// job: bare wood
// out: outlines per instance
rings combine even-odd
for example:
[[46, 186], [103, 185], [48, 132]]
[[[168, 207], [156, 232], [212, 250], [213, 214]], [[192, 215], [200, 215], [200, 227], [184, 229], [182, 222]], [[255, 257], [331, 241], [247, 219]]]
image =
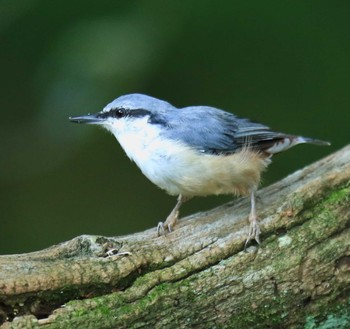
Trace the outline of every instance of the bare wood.
[[[0, 257], [0, 318], [5, 322], [0, 328], [188, 328], [230, 327], [235, 328], [298, 327], [325, 316], [325, 309], [336, 314], [343, 311], [342, 305], [349, 309], [350, 280], [350, 182], [350, 145], [336, 153], [283, 179], [259, 192], [258, 213], [261, 218], [262, 244], [259, 248], [252, 246], [243, 252], [244, 242], [248, 232], [249, 199], [240, 199], [210, 211], [193, 215], [180, 221], [175, 231], [164, 237], [157, 237], [155, 229], [123, 237], [82, 236], [41, 251], [22, 255], [8, 255]], [[119, 251], [120, 255], [105, 257], [107, 251], [113, 248]]]

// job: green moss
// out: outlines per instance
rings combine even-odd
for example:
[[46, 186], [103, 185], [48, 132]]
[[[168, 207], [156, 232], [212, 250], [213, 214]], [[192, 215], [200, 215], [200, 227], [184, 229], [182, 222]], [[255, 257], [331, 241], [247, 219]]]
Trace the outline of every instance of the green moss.
[[347, 302], [343, 303], [333, 306], [327, 306], [327, 309], [324, 310], [326, 316], [320, 316], [318, 317], [314, 316], [310, 316], [306, 317], [305, 323], [303, 327], [305, 329], [345, 329], [350, 328], [350, 298]]
[[[320, 204], [316, 206], [313, 212], [315, 218], [319, 219], [320, 229], [324, 229], [331, 228], [339, 226], [339, 220], [341, 220], [334, 209], [335, 207], [337, 208], [341, 205], [349, 202], [350, 194], [350, 190], [347, 186], [333, 191], [328, 195], [324, 199]], [[322, 234], [321, 230], [318, 230], [319, 233]], [[314, 232], [317, 233], [317, 231]]]
[[340, 189], [336, 190], [329, 194], [327, 198], [324, 200], [323, 204], [325, 205], [329, 204], [333, 205], [337, 205], [344, 202], [345, 201], [349, 201], [350, 195], [350, 190], [347, 186]]
[[332, 315], [328, 315], [326, 320], [320, 323], [317, 323], [314, 317], [308, 317], [306, 323], [304, 327], [306, 329], [336, 329], [334, 328], [341, 329], [346, 329], [350, 327], [350, 317], [346, 316], [341, 316], [337, 317]]
[[[293, 233], [293, 227], [300, 223], [299, 217], [303, 222], [307, 221], [303, 225], [304, 229], [303, 232], [298, 232], [298, 236], [294, 237], [301, 240], [305, 239], [317, 241], [323, 238], [326, 231], [332, 231], [334, 228], [339, 227], [339, 221], [343, 220], [345, 225], [344, 219], [339, 217], [336, 210], [340, 205], [348, 203], [350, 199], [350, 187], [342, 185], [324, 194], [323, 199], [315, 205], [311, 200], [308, 204], [303, 203], [303, 210], [298, 214], [296, 219], [292, 221], [289, 234]], [[303, 202], [297, 197], [291, 199], [292, 207], [298, 207]]]
[[[271, 328], [283, 328], [288, 326], [288, 319], [293, 320], [293, 309], [296, 309], [296, 311], [295, 319], [300, 318], [299, 312], [303, 312], [300, 305], [295, 308], [291, 307], [294, 301], [283, 298], [277, 298], [254, 309], [248, 308], [236, 313], [227, 324], [221, 328], [260, 329]], [[323, 307], [323, 311], [326, 316], [319, 317], [311, 316], [306, 316], [305, 324], [294, 324], [295, 328], [314, 329], [343, 329], [350, 328], [350, 303], [341, 303], [341, 302], [330, 308], [328, 304]]]
[[326, 219], [327, 223], [333, 225], [333, 223], [329, 223], [330, 220], [332, 222], [338, 219], [334, 215], [332, 210], [342, 204], [349, 202], [350, 198], [350, 187], [340, 187], [337, 189], [332, 191], [332, 192], [325, 196], [323, 200], [315, 207], [313, 211], [314, 217], [320, 217]]
[[291, 307], [287, 305], [291, 302], [282, 297], [278, 297], [265, 302], [263, 305], [260, 305], [253, 309], [253, 308], [248, 306], [235, 314], [230, 320], [227, 325], [224, 325], [223, 328], [232, 328], [249, 329], [253, 328], [257, 329], [274, 328], [281, 328], [285, 326], [286, 322], [286, 318], [290, 316], [289, 312], [286, 310]]
[[291, 194], [289, 204], [291, 208], [297, 211], [302, 209], [302, 216], [300, 217], [307, 218], [312, 218], [316, 215], [321, 211], [332, 206], [337, 206], [342, 203], [350, 201], [350, 189], [349, 184], [345, 184], [337, 187], [338, 188], [333, 188], [329, 191], [325, 191], [323, 198], [319, 203], [315, 206], [314, 202], [312, 198], [309, 200], [302, 197], [298, 194], [292, 195]]

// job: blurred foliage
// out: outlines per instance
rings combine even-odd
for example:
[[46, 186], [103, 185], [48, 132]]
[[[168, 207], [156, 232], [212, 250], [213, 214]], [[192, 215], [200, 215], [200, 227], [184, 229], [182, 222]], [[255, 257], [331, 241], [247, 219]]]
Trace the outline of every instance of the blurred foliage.
[[[212, 105], [269, 125], [277, 130], [330, 140], [332, 148], [301, 146], [277, 157], [265, 175], [264, 184], [270, 183], [334, 151], [349, 142], [350, 19], [350, 3], [345, 1], [207, 1], [166, 2], [158, 0], [140, 1], [87, 1], [1, 0], [0, 5], [1, 124], [0, 190], [1, 196], [0, 253], [26, 252], [46, 247], [81, 234], [119, 235], [153, 227], [169, 213], [176, 200], [151, 184], [127, 158], [112, 136], [96, 128], [69, 124], [68, 116], [97, 112], [107, 103], [121, 94], [139, 92], [162, 98], [177, 106], [196, 105]], [[231, 197], [209, 197], [191, 201], [183, 208], [183, 214], [207, 209], [226, 201]]]

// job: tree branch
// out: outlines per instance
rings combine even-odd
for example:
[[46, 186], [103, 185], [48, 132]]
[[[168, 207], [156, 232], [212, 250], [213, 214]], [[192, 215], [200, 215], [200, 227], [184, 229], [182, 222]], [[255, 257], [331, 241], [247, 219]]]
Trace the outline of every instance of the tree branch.
[[[120, 237], [82, 236], [38, 252], [0, 257], [0, 317], [3, 323], [2, 328], [161, 328], [211, 328], [216, 327], [243, 328], [285, 328], [311, 325], [325, 321], [350, 321], [349, 307], [350, 277], [350, 205], [350, 146], [291, 175], [259, 192], [258, 213], [261, 217], [262, 243], [260, 247], [251, 246], [245, 252], [243, 248], [248, 232], [249, 199], [243, 198], [209, 211], [193, 215], [180, 221], [173, 233], [157, 238], [155, 228], [136, 234]], [[107, 258], [105, 252], [116, 249], [120, 253]]]

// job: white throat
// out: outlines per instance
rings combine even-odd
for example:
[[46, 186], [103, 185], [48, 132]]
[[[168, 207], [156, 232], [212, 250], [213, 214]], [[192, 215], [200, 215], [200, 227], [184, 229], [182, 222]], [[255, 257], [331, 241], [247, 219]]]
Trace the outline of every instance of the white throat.
[[115, 136], [130, 159], [136, 162], [142, 170], [142, 163], [149, 160], [152, 154], [159, 146], [154, 145], [159, 138], [160, 129], [155, 125], [148, 124], [148, 116], [140, 118], [124, 118], [116, 120], [108, 120], [104, 126], [108, 130]]
[[183, 152], [184, 146], [182, 143], [168, 140], [160, 137], [161, 127], [155, 124], [148, 123], [148, 116], [140, 118], [124, 118], [117, 120], [108, 120], [104, 126], [108, 130], [113, 133], [126, 153], [129, 158], [136, 163], [146, 177], [161, 188], [166, 190], [171, 194], [178, 194], [178, 191], [172, 191], [169, 185], [169, 179], [172, 180], [171, 176], [173, 175], [174, 165], [179, 154]]

